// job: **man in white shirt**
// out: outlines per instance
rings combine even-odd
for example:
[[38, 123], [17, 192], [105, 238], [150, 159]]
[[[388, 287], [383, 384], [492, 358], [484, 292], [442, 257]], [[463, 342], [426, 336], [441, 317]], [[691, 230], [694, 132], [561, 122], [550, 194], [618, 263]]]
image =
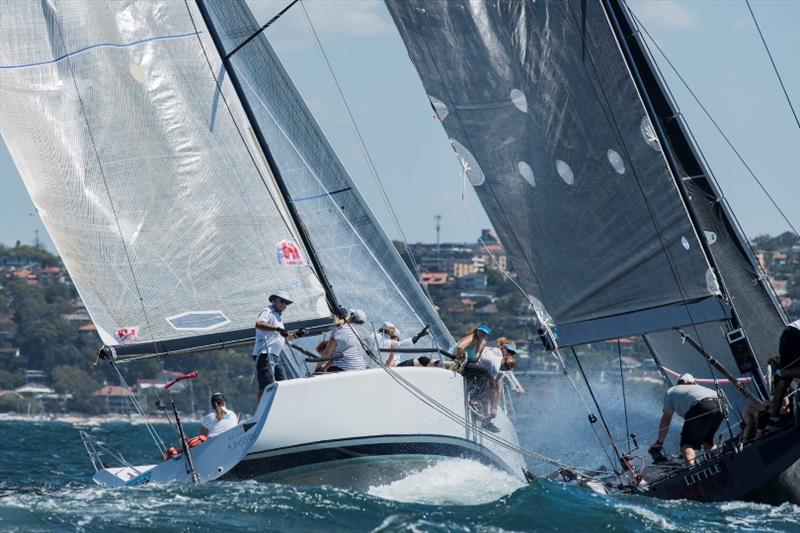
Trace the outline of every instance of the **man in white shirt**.
[[256, 362], [256, 368], [258, 383], [258, 401], [260, 401], [264, 389], [272, 383], [286, 379], [286, 373], [281, 362], [281, 353], [287, 340], [292, 340], [297, 336], [301, 336], [302, 330], [295, 333], [288, 333], [283, 324], [282, 314], [292, 302], [286, 292], [279, 291], [269, 296], [270, 305], [259, 312], [255, 327], [255, 345], [251, 356]]
[[659, 427], [658, 441], [650, 448], [651, 453], [659, 454], [669, 429], [673, 414], [676, 413], [684, 419], [680, 442], [682, 454], [687, 463], [692, 466], [695, 462], [696, 450], [702, 448], [709, 450], [715, 449], [714, 436], [724, 417], [720, 407], [720, 400], [716, 391], [696, 384], [694, 377], [687, 373], [680, 376], [677, 384], [666, 391], [663, 404], [663, 412]]
[[200, 435], [211, 438], [235, 427], [238, 423], [238, 418], [235, 412], [225, 406], [225, 399], [222, 393], [214, 393], [211, 397], [211, 402], [212, 412], [203, 417]]

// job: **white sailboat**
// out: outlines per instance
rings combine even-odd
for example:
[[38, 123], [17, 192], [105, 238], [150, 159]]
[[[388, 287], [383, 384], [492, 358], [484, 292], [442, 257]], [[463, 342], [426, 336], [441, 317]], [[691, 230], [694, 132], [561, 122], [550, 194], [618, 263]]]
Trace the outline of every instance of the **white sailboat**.
[[[152, 357], [166, 357], [252, 343], [254, 318], [271, 292], [289, 290], [295, 302], [285, 316], [287, 329], [307, 328], [317, 335], [331, 328], [339, 303], [364, 309], [376, 321], [390, 319], [406, 331], [430, 323], [433, 350], [448, 348], [453, 339], [369, 212], [285, 74], [244, 2], [167, 1], [107, 2], [45, 0], [39, 3], [22, 0], [6, 3], [0, 29], [0, 129], [32, 199], [105, 344], [101, 355], [114, 365]], [[375, 364], [376, 368], [279, 382], [265, 389], [253, 419], [161, 463], [99, 468], [95, 481], [112, 486], [172, 481], [203, 482], [221, 478], [306, 479], [364, 464], [416, 465], [437, 457], [470, 457], [522, 477], [524, 465], [513, 426], [503, 412], [494, 421], [501, 433], [486, 433], [469, 406], [463, 377], [438, 368], [387, 369]]]

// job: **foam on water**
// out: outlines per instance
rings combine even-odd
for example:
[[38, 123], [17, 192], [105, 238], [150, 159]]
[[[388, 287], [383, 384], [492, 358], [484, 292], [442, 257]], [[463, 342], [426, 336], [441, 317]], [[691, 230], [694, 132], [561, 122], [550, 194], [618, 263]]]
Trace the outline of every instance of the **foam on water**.
[[413, 472], [403, 478], [388, 484], [370, 487], [369, 494], [383, 498], [402, 502], [438, 505], [477, 505], [491, 502], [501, 498], [525, 486], [524, 482], [506, 473], [474, 461], [463, 459], [446, 459], [418, 471]]

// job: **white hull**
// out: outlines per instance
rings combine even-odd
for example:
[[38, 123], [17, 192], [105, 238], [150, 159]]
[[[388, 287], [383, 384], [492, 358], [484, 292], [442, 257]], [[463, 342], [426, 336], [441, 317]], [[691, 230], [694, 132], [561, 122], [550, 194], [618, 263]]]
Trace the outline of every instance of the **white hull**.
[[[456, 421], [416, 397], [382, 369], [338, 373], [284, 382], [266, 390], [257, 417], [267, 410], [266, 424], [248, 453], [225, 478], [287, 479], [296, 475], [301, 479], [308, 479], [309, 466], [313, 466], [323, 482], [328, 478], [324, 470], [332, 469], [341, 470], [345, 463], [365, 463], [373, 476], [378, 463], [423, 463], [431, 458], [446, 457], [466, 457], [481, 461], [521, 477], [524, 464], [521, 455], [491, 441], [467, 415], [463, 377], [446, 370], [429, 368], [399, 367], [393, 371], [455, 415]], [[502, 431], [498, 434], [490, 434], [518, 447], [517, 436], [512, 424], [503, 412], [493, 421]], [[336, 485], [346, 481], [358, 484], [358, 479], [343, 480], [338, 475]]]
[[[358, 487], [389, 480], [415, 467], [443, 457], [464, 457], [477, 460], [523, 478], [524, 461], [520, 454], [492, 441], [495, 436], [514, 447], [518, 447], [517, 435], [508, 417], [501, 411], [493, 422], [502, 431], [496, 434], [479, 431], [479, 425], [467, 408], [463, 377], [448, 370], [429, 368], [394, 368], [397, 374], [452, 414], [447, 416], [410, 392], [383, 369], [338, 373], [277, 383], [266, 389], [255, 416], [258, 424], [240, 426], [192, 449], [192, 456], [202, 481], [214, 479], [255, 479]], [[149, 481], [191, 481], [186, 472], [183, 458], [152, 467]], [[119, 483], [121, 475], [101, 470], [94, 480], [104, 484], [139, 484], [141, 477]], [[222, 462], [218, 454], [228, 456]]]

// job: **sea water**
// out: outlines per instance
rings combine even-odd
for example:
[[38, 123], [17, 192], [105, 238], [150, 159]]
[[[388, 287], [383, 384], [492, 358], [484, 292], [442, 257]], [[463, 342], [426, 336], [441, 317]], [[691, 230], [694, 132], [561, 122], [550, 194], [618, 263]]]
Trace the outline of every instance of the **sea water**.
[[[528, 486], [515, 476], [465, 459], [447, 459], [409, 471], [402, 479], [354, 492], [329, 486], [296, 486], [250, 482], [219, 482], [199, 486], [169, 485], [114, 489], [98, 487], [91, 480], [93, 470], [75, 426], [66, 423], [6, 421], [0, 423], [3, 446], [0, 455], [0, 531], [224, 531], [247, 530], [272, 531], [443, 531], [484, 532], [521, 531], [800, 531], [800, 507], [787, 503], [777, 506], [745, 502], [705, 503], [660, 500], [639, 496], [608, 496], [541, 478]], [[584, 406], [562, 382], [555, 384], [527, 384], [528, 391], [517, 403], [517, 422], [524, 445], [574, 465], [601, 462], [604, 456], [592, 424], [581, 416]], [[92, 437], [122, 451], [128, 460], [141, 463], [157, 461], [157, 450], [142, 426], [119, 423], [87, 428]], [[639, 432], [645, 440], [661, 414], [657, 400], [607, 410], [605, 414], [612, 430]], [[174, 440], [168, 424], [158, 428], [167, 441]], [[529, 466], [537, 473], [546, 473], [550, 466], [533, 463]], [[599, 390], [599, 400], [611, 403], [610, 398]]]

